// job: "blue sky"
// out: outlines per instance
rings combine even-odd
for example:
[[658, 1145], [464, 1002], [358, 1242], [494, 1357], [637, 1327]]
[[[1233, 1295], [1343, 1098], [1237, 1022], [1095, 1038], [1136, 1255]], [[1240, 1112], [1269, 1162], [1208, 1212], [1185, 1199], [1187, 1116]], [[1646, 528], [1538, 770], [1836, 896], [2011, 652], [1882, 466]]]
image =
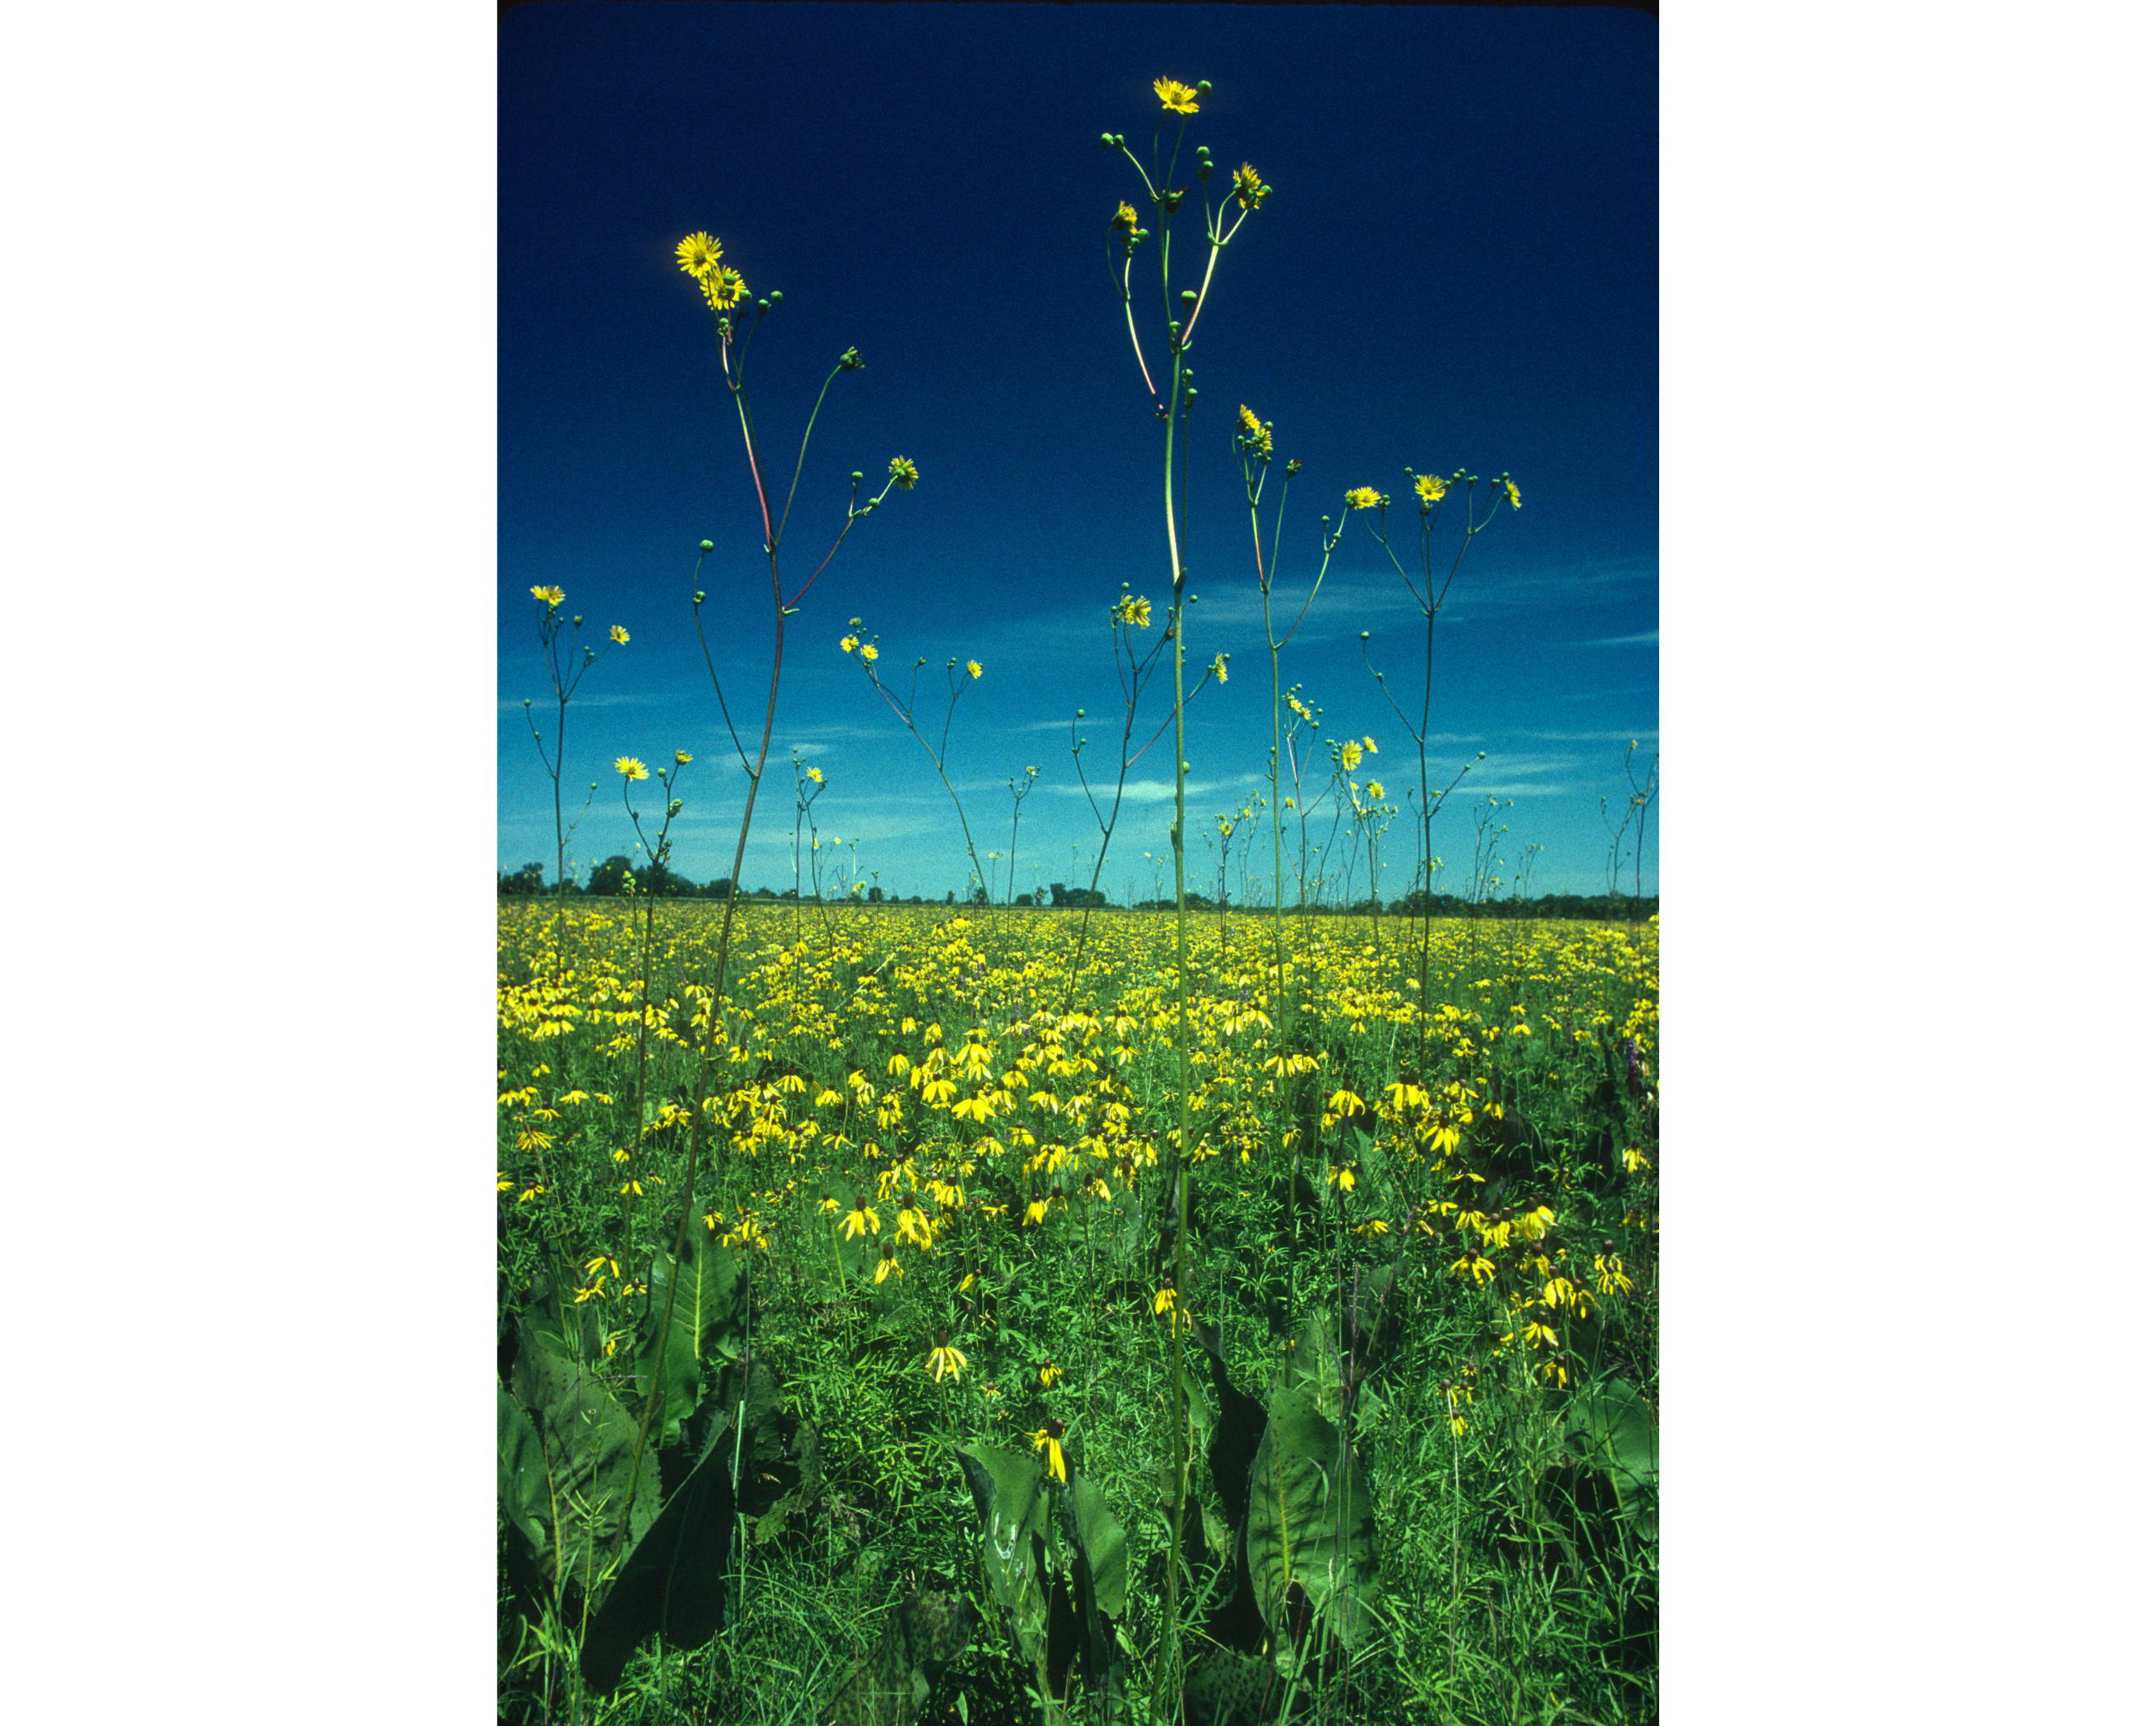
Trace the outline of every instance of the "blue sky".
[[[768, 681], [772, 613], [755, 500], [706, 310], [673, 255], [682, 235], [709, 230], [756, 294], [784, 293], [750, 350], [750, 404], [782, 485], [817, 388], [848, 345], [868, 362], [831, 385], [780, 556], [789, 593], [814, 569], [843, 520], [849, 473], [913, 459], [922, 480], [857, 526], [791, 623], [771, 753], [742, 879], [781, 890], [793, 881], [793, 754], [826, 776], [814, 819], [857, 876], [896, 895], [964, 892], [969, 867], [949, 798], [930, 762], [836, 644], [858, 615], [899, 687], [926, 656], [919, 718], [941, 724], [947, 661], [982, 663], [958, 705], [947, 764], [1000, 899], [1011, 886], [1011, 779], [1040, 767], [1016, 835], [1017, 889], [1089, 879], [1100, 837], [1072, 767], [1071, 719], [1083, 707], [1088, 775], [1113, 778], [1120, 698], [1107, 617], [1123, 581], [1167, 616], [1159, 428], [1132, 351], [1104, 237], [1118, 200], [1144, 202], [1138, 172], [1097, 136], [1119, 131], [1150, 167], [1160, 76], [1214, 84], [1182, 142], [1212, 148], [1216, 199], [1245, 159], [1274, 188], [1221, 255], [1194, 345], [1188, 655], [1230, 655], [1230, 678], [1190, 708], [1193, 844], [1262, 794], [1270, 680], [1233, 419], [1243, 403], [1274, 425], [1277, 454], [1261, 517], [1270, 545], [1285, 457], [1294, 457], [1274, 599], [1292, 617], [1319, 566], [1320, 519], [1364, 484], [1394, 494], [1390, 535], [1411, 575], [1421, 573], [1404, 472], [1513, 475], [1525, 500], [1476, 537], [1438, 618], [1430, 732], [1434, 787], [1476, 760], [1434, 826], [1442, 890], [1467, 890], [1476, 806], [1495, 796], [1504, 891], [1535, 852], [1527, 890], [1604, 891], [1614, 812], [1658, 751], [1657, 32], [1652, 19], [1628, 10], [805, 6], [519, 8], [500, 27], [498, 863], [553, 860], [552, 788], [523, 716], [552, 708], [529, 588], [558, 585], [592, 640], [618, 623], [632, 639], [591, 669], [569, 709], [566, 802], [601, 787], [570, 848], [587, 863], [634, 847], [611, 761], [691, 751], [673, 863], [698, 881], [729, 873], [744, 783], [695, 639], [688, 598], [697, 541], [716, 543], [700, 577], [715, 663], [752, 756]], [[1357, 777], [1406, 810], [1416, 750], [1362, 659], [1412, 708], [1423, 675], [1421, 613], [1358, 515], [1281, 665], [1332, 738], [1376, 740]], [[1166, 739], [1138, 761], [1101, 885], [1114, 900], [1163, 890], [1172, 769]], [[1161, 363], [1158, 219], [1132, 282], [1149, 365]], [[1412, 883], [1412, 817], [1403, 811], [1380, 847], [1387, 897]], [[1189, 204], [1171, 228], [1174, 288], [1195, 286], [1201, 230]], [[1264, 893], [1267, 836], [1230, 868], [1230, 891]], [[1455, 496], [1432, 540], [1442, 579], [1465, 521]], [[1647, 820], [1641, 884], [1657, 892], [1659, 801]], [[1219, 861], [1193, 851], [1190, 885], [1215, 891]], [[1140, 707], [1139, 737], [1166, 713], [1165, 676]]]

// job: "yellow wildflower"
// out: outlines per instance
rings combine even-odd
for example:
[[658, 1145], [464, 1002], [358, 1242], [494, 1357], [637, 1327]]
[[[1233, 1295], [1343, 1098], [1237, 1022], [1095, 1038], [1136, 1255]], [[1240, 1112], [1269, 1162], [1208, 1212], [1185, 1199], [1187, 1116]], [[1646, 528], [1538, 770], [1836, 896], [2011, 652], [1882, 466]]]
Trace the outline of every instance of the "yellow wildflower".
[[1449, 489], [1448, 483], [1442, 478], [1433, 475], [1417, 475], [1414, 483], [1416, 494], [1426, 508], [1441, 501]]
[[1045, 1427], [1029, 1435], [1037, 1451], [1044, 1449], [1047, 1453], [1047, 1464], [1049, 1475], [1059, 1483], [1067, 1484], [1067, 1474], [1059, 1440], [1067, 1429], [1060, 1420], [1050, 1419]]
[[745, 281], [732, 266], [723, 266], [698, 280], [704, 296], [714, 310], [725, 313], [747, 298], [749, 291]]
[[622, 626], [616, 625], [610, 629], [610, 638], [615, 644], [627, 644], [630, 639], [629, 633]]
[[556, 585], [535, 585], [530, 590], [532, 597], [546, 603], [550, 607], [558, 607], [564, 602], [565, 595], [563, 590]]
[[1240, 206], [1246, 210], [1255, 210], [1271, 195], [1272, 188], [1262, 183], [1257, 171], [1246, 162], [1235, 170], [1232, 183], [1235, 195]]
[[1197, 90], [1174, 80], [1163, 77], [1155, 80], [1153, 89], [1162, 102], [1165, 111], [1185, 115], [1194, 115], [1198, 111]]
[[911, 460], [903, 457], [893, 458], [889, 467], [889, 474], [901, 489], [911, 489], [917, 482], [919, 476], [916, 466]]
[[682, 270], [701, 281], [718, 267], [723, 249], [719, 243], [707, 233], [700, 231], [688, 236], [677, 245], [677, 257]]
[[947, 1375], [956, 1381], [967, 1365], [966, 1357], [962, 1352], [948, 1344], [948, 1333], [939, 1329], [935, 1333], [936, 1343], [929, 1355], [926, 1365], [931, 1376], [939, 1381]]
[[614, 764], [614, 770], [630, 781], [646, 780], [649, 776], [647, 766], [637, 758], [625, 756], [616, 759]]
[[966, 668], [970, 677], [977, 681], [982, 675], [983, 668], [979, 661], [969, 660]]
[[1345, 496], [1345, 501], [1348, 508], [1358, 510], [1376, 507], [1383, 501], [1381, 495], [1374, 488], [1359, 487], [1349, 490]]

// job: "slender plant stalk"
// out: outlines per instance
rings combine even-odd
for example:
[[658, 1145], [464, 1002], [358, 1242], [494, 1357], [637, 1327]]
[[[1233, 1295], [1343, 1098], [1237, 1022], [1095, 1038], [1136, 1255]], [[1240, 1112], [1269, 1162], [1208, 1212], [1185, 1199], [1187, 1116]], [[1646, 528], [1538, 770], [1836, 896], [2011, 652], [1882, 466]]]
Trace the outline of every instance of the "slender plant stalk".
[[[737, 413], [764, 529], [762, 550], [769, 574], [774, 612], [773, 656], [765, 719], [755, 763], [748, 764], [737, 733], [733, 737], [749, 781], [725, 904], [703, 1035], [699, 1039], [696, 1092], [690, 1126], [690, 1152], [672, 1251], [678, 1264], [686, 1244], [701, 1166], [712, 1082], [712, 1054], [725, 1028], [727, 973], [735, 908], [740, 896], [740, 876], [758, 792], [770, 752], [784, 652], [787, 623], [830, 563], [854, 523], [878, 506], [894, 485], [910, 489], [919, 475], [910, 461], [894, 459], [884, 489], [864, 505], [857, 505], [862, 476], [856, 473], [845, 522], [822, 561], [789, 599], [779, 574], [780, 543], [809, 438], [830, 383], [841, 371], [862, 369], [858, 350], [848, 348], [827, 377], [805, 427], [793, 482], [775, 526], [745, 382], [747, 352], [755, 331], [780, 297], [775, 294], [756, 302], [756, 316], [745, 330], [737, 331], [730, 312], [747, 289], [718, 267], [718, 247], [702, 233], [684, 241], [678, 251], [685, 270], [696, 276], [714, 312], [714, 331], [723, 378]], [[629, 1489], [631, 1503], [648, 1451], [652, 1424], [663, 1397], [667, 1351], [662, 1348], [654, 1365], [632, 1456]], [[691, 605], [700, 645], [725, 713], [723, 696], [702, 625], [703, 591], [695, 588]], [[680, 1277], [670, 1277], [658, 1334], [669, 1336]], [[700, 546], [696, 573], [713, 548], [707, 540]]]

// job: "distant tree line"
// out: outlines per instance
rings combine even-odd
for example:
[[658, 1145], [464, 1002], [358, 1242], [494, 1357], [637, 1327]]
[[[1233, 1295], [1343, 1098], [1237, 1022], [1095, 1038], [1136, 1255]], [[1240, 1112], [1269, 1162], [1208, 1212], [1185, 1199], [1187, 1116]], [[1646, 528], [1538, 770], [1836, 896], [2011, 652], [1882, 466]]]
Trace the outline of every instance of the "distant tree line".
[[[1378, 908], [1368, 899], [1352, 905], [1327, 904], [1301, 908], [1297, 915], [1369, 918], [1377, 908], [1382, 914], [1454, 918], [1642, 922], [1658, 913], [1659, 896], [1555, 894], [1470, 900], [1456, 894], [1411, 893]], [[702, 885], [659, 864], [636, 868], [627, 857], [615, 856], [594, 867], [585, 884], [564, 884], [565, 897], [617, 898], [632, 878], [638, 892], [670, 898], [725, 900], [734, 890], [730, 879], [723, 877]], [[1017, 896], [1017, 906], [1060, 908], [1116, 908], [1103, 892], [1056, 883]], [[549, 896], [553, 891], [541, 863], [528, 863], [515, 872], [497, 874], [500, 896]], [[1191, 911], [1270, 915], [1271, 906], [1224, 903], [1190, 891], [1184, 902]], [[809, 902], [914, 905], [940, 902], [919, 896], [889, 896], [880, 886], [869, 886], [859, 898], [822, 900], [811, 895]], [[744, 900], [793, 902], [797, 891], [760, 886], [742, 890]], [[1171, 897], [1137, 900], [1134, 910], [1174, 910]], [[968, 902], [985, 905], [985, 892], [976, 884]], [[956, 904], [958, 895], [947, 892], [940, 903]]]

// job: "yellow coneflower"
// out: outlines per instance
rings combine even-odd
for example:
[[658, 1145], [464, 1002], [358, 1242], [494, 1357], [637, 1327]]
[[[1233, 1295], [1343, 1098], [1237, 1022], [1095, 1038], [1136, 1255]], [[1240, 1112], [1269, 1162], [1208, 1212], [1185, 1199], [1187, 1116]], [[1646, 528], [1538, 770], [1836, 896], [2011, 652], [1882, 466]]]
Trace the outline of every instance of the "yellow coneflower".
[[1055, 1481], [1067, 1485], [1068, 1480], [1063, 1452], [1059, 1441], [1068, 1429], [1061, 1420], [1051, 1419], [1043, 1428], [1029, 1435], [1037, 1451], [1046, 1450], [1048, 1474]]
[[928, 1356], [926, 1366], [930, 1376], [940, 1382], [947, 1375], [955, 1381], [967, 1367], [966, 1357], [960, 1350], [949, 1345], [947, 1331], [938, 1329], [935, 1333], [935, 1344]]

